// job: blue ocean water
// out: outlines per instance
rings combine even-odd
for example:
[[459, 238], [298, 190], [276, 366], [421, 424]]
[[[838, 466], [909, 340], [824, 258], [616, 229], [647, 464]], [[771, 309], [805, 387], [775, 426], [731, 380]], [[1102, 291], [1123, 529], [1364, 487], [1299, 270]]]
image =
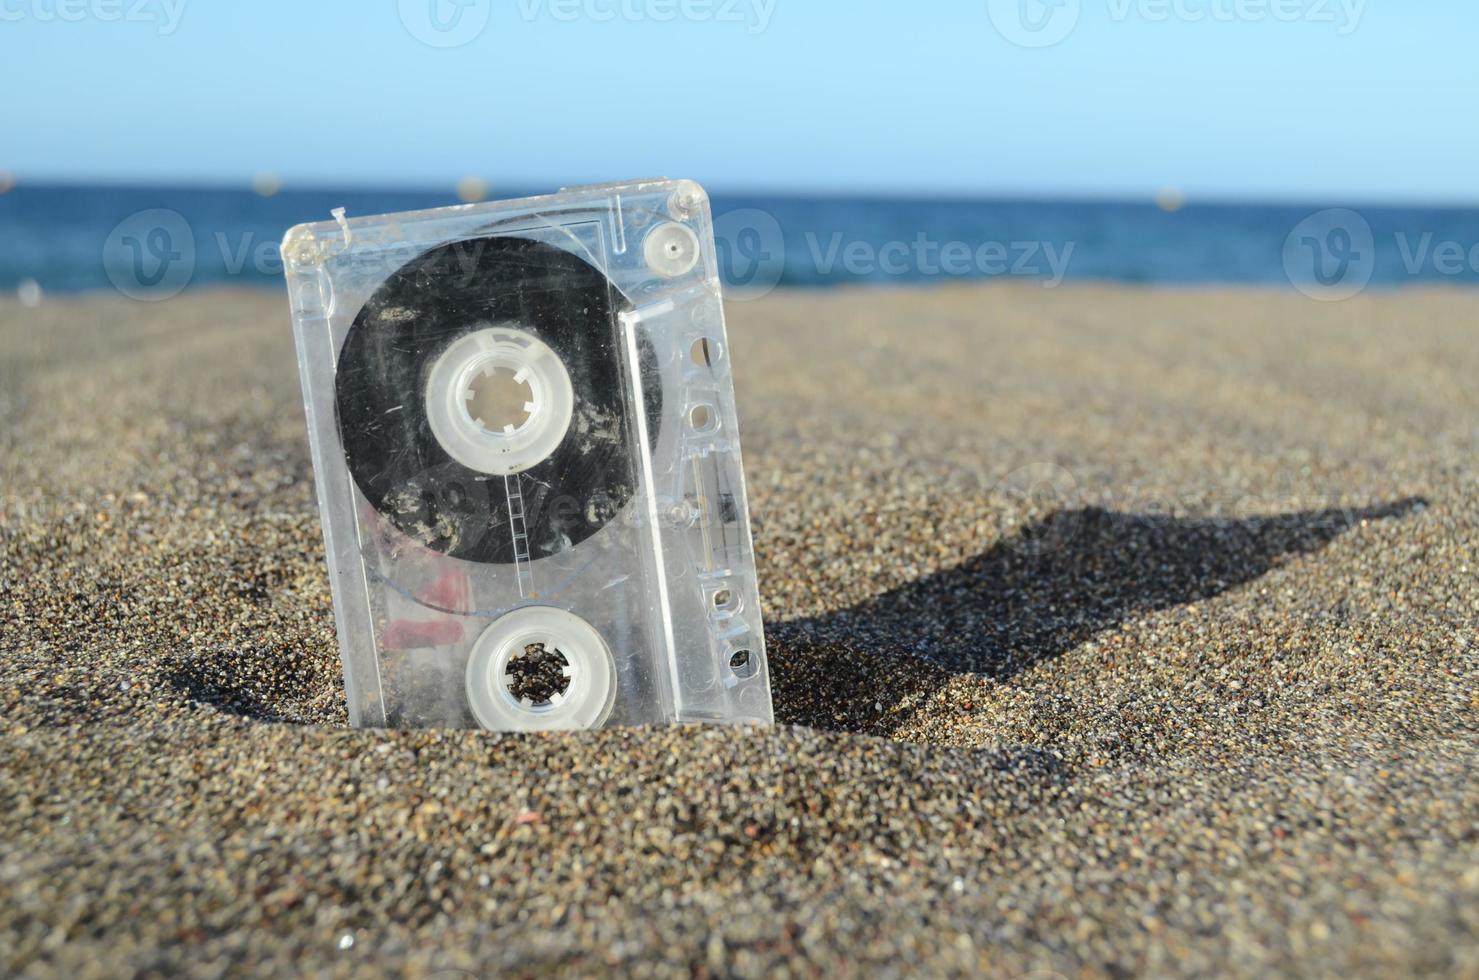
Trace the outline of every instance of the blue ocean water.
[[[1196, 204], [1169, 211], [1150, 202], [989, 200], [713, 194], [722, 270], [732, 286], [756, 291], [778, 286], [824, 287], [848, 283], [919, 283], [1008, 278], [1040, 282], [1107, 281], [1148, 284], [1250, 284], [1353, 291], [1421, 283], [1479, 285], [1479, 209]], [[0, 290], [63, 293], [100, 289], [147, 290], [230, 284], [277, 286], [282, 275], [276, 247], [287, 227], [303, 221], [326, 219], [334, 206], [362, 215], [458, 203], [451, 192], [291, 189], [264, 197], [248, 189], [22, 185], [0, 194]]]

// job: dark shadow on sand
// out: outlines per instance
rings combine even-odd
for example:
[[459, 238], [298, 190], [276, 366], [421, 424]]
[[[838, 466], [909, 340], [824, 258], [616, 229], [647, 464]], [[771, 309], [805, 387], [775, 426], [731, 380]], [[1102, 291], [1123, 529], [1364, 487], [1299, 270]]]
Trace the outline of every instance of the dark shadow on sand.
[[1138, 615], [1208, 599], [1255, 580], [1292, 557], [1316, 552], [1361, 522], [1399, 518], [1423, 508], [1425, 501], [1415, 498], [1369, 508], [1308, 511], [1239, 520], [1189, 519], [1087, 509], [1061, 512], [1028, 527], [964, 563], [833, 614], [769, 625], [767, 637], [777, 720], [842, 731], [890, 734], [899, 724], [890, 707], [941, 687], [954, 674], [970, 673], [1004, 683], [1031, 666], [1056, 657]]
[[337, 651], [332, 649], [305, 650], [294, 644], [258, 642], [234, 646], [229, 658], [212, 653], [185, 651], [168, 656], [159, 667], [160, 679], [194, 703], [229, 714], [258, 721], [294, 724], [343, 724], [348, 721]]

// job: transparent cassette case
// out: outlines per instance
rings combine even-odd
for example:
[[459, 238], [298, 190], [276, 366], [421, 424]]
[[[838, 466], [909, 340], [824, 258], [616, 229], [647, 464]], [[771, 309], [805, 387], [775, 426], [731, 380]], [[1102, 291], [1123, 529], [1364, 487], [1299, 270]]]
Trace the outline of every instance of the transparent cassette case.
[[694, 182], [658, 180], [575, 189], [540, 198], [301, 225], [288, 232], [283, 249], [351, 720], [355, 726], [445, 726], [534, 731], [684, 721], [769, 723], [772, 711], [711, 218], [704, 192]]

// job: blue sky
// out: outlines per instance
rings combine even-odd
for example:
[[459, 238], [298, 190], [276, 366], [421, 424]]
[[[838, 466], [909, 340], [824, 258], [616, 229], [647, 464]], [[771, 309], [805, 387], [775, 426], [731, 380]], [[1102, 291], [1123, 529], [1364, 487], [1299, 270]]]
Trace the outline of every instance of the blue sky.
[[130, 0], [0, 0], [0, 166], [21, 178], [241, 182], [269, 170], [290, 183], [442, 185], [473, 174], [499, 185], [526, 187], [631, 176], [686, 175], [725, 189], [1143, 197], [1173, 185], [1195, 198], [1479, 202], [1479, 134], [1473, 100], [1479, 89], [1479, 5], [1469, 0], [1044, 0]]

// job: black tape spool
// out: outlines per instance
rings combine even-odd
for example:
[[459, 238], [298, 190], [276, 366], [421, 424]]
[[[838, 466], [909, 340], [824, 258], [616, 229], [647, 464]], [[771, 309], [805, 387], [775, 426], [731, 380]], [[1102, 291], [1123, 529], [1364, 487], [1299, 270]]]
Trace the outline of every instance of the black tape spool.
[[[446, 348], [463, 336], [491, 326], [512, 327], [538, 337], [560, 357], [574, 388], [574, 413], [562, 443], [543, 461], [506, 479], [519, 482], [530, 561], [577, 546], [610, 522], [636, 492], [617, 316], [631, 304], [596, 268], [566, 249], [518, 237], [491, 237], [449, 243], [422, 254], [389, 277], [359, 312], [340, 353], [336, 375], [336, 412], [347, 464], [357, 486], [377, 512], [416, 544], [454, 558], [485, 564], [508, 564], [516, 561], [505, 477], [478, 472], [453, 459], [441, 446], [427, 421], [426, 388], [432, 365]], [[657, 440], [662, 401], [655, 354], [645, 337], [638, 344], [650, 439]]]

